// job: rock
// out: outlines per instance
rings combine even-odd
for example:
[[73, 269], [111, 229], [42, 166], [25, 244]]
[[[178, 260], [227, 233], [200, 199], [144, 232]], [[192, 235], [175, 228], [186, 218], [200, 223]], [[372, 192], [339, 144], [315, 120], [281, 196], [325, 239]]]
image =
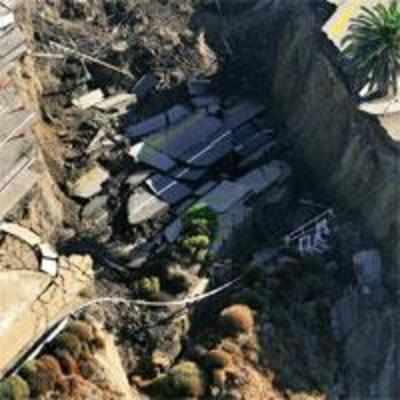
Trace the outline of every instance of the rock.
[[129, 176], [125, 182], [127, 184], [133, 188], [135, 188], [144, 182], [151, 175], [152, 171], [148, 170], [143, 170], [135, 173]]
[[88, 109], [92, 107], [98, 103], [102, 102], [104, 98], [104, 94], [101, 89], [97, 89], [82, 96], [78, 98], [72, 100], [72, 104], [82, 110], [84, 110]]
[[94, 198], [84, 207], [81, 216], [84, 219], [94, 219], [94, 218], [98, 219], [99, 217], [101, 220], [105, 213], [108, 217], [108, 203], [109, 197], [106, 195], [102, 195]]
[[88, 199], [101, 192], [102, 190], [102, 185], [109, 179], [110, 175], [108, 171], [101, 167], [98, 165], [93, 167], [79, 178], [72, 186], [71, 193], [73, 196], [85, 199]]
[[169, 210], [169, 205], [143, 189], [137, 189], [129, 198], [127, 206], [128, 222], [132, 225], [136, 225], [144, 222], [155, 217], [165, 213]]

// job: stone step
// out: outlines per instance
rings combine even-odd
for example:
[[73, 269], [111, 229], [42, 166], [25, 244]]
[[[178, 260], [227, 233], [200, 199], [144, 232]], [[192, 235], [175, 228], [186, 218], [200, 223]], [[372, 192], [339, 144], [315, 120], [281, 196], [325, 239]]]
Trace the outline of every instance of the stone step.
[[0, 80], [0, 87], [3, 89], [0, 89], [0, 116], [5, 113], [18, 109], [22, 107], [22, 102], [17, 93], [16, 87], [12, 84], [4, 80]]
[[26, 52], [27, 48], [25, 44], [25, 39], [22, 33], [19, 29], [15, 28], [5, 35], [0, 35], [0, 70], [3, 74], [9, 71], [14, 67], [14, 61], [15, 61]]
[[30, 128], [34, 119], [35, 115], [33, 112], [25, 110], [18, 110], [5, 114], [1, 116], [0, 133], [0, 148], [10, 139], [16, 135], [21, 133]]
[[24, 169], [27, 164], [32, 162], [35, 157], [33, 143], [31, 143], [27, 140], [23, 138], [17, 138], [6, 143], [0, 150], [0, 162], [1, 166], [0, 173], [0, 191], [9, 184], [20, 171]]
[[12, 211], [16, 204], [22, 200], [34, 186], [38, 182], [39, 178], [39, 174], [33, 171], [28, 166], [22, 170], [16, 178], [11, 182], [8, 185], [5, 189], [0, 192], [0, 220], [4, 219], [7, 214]]

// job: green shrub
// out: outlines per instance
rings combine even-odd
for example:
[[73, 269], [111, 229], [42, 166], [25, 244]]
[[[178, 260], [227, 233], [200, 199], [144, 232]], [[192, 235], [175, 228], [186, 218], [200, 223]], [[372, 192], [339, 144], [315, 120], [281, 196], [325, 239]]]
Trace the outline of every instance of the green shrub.
[[60, 364], [57, 358], [53, 356], [49, 355], [42, 355], [38, 361], [39, 365], [40, 368], [44, 368], [50, 370], [51, 370], [59, 377], [63, 375], [62, 369]]
[[14, 376], [4, 380], [4, 381], [0, 382], [0, 400], [30, 400], [30, 389], [28, 384], [25, 380], [18, 376]]
[[138, 296], [149, 299], [153, 299], [157, 297], [161, 290], [160, 279], [154, 275], [149, 277], [144, 277], [138, 281], [133, 282], [133, 289]]
[[[19, 375], [24, 379], [28, 381], [29, 381], [29, 379], [37, 373], [37, 365], [36, 361], [32, 360], [33, 361], [29, 361], [24, 364], [19, 371]], [[1, 396], [0, 398], [1, 400]]]
[[207, 204], [201, 203], [197, 203], [187, 211], [184, 217], [184, 224], [186, 233], [191, 235], [195, 234], [206, 235], [212, 240], [214, 239], [218, 226], [218, 222], [217, 215], [211, 210]]
[[67, 350], [60, 350], [60, 349], [56, 351], [56, 356], [58, 360], [62, 370], [63, 374], [68, 375], [72, 375], [77, 374], [79, 373], [79, 369], [78, 364], [77, 362]]
[[83, 321], [72, 321], [68, 326], [66, 330], [67, 332], [76, 336], [77, 337], [82, 341], [86, 342], [90, 342], [95, 339], [94, 331], [93, 327], [88, 323]]
[[184, 249], [194, 254], [199, 250], [208, 248], [210, 244], [210, 240], [207, 236], [203, 235], [198, 235], [196, 236], [192, 236], [187, 238], [183, 240], [182, 245]]
[[166, 381], [167, 385], [167, 393], [173, 398], [180, 396], [202, 397], [205, 394], [206, 386], [205, 376], [195, 363], [191, 362], [182, 362], [170, 370], [167, 375]]
[[35, 373], [26, 378], [30, 388], [32, 396], [38, 396], [43, 395], [55, 389], [56, 385], [60, 378], [59, 374], [51, 368], [49, 363], [44, 363], [37, 361], [36, 363], [37, 369]]
[[79, 359], [82, 348], [81, 342], [80, 341], [77, 336], [74, 335], [70, 333], [62, 333], [55, 339], [54, 344], [54, 348], [56, 349], [67, 350], [75, 359]]

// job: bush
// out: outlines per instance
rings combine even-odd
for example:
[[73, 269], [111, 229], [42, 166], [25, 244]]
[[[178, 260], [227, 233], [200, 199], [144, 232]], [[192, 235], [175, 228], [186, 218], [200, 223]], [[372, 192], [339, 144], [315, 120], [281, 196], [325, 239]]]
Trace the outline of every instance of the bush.
[[92, 357], [92, 358], [81, 362], [80, 365], [80, 372], [82, 377], [90, 381], [95, 382], [101, 382], [105, 380], [105, 378], [103, 370], [96, 360]]
[[205, 394], [206, 386], [205, 376], [195, 363], [191, 362], [182, 362], [173, 368], [172, 368], [167, 375], [166, 382], [166, 386], [167, 394], [172, 398], [176, 398], [179, 396], [200, 397]]
[[133, 289], [138, 296], [150, 299], [156, 298], [160, 292], [161, 288], [160, 281], [158, 277], [154, 276], [144, 277], [138, 281], [133, 282]]
[[184, 223], [187, 230], [189, 230], [194, 227], [199, 227], [200, 229], [207, 228], [212, 238], [215, 234], [218, 226], [218, 221], [217, 216], [210, 208], [207, 204], [201, 203], [196, 204], [187, 211], [184, 217]]
[[248, 306], [239, 304], [226, 308], [220, 313], [219, 322], [222, 329], [229, 334], [245, 333], [249, 333], [253, 330], [254, 326], [254, 318], [251, 310]]
[[38, 360], [40, 368], [44, 368], [50, 370], [51, 370], [59, 377], [63, 376], [63, 372], [61, 366], [58, 360], [54, 356], [48, 355], [44, 355]]
[[182, 244], [183, 248], [193, 254], [195, 254], [198, 250], [202, 249], [206, 249], [208, 248], [210, 244], [210, 240], [207, 236], [203, 235], [199, 235], [195, 236], [192, 236], [187, 238], [183, 240]]
[[47, 362], [43, 363], [41, 361], [37, 361], [36, 364], [37, 368], [36, 372], [27, 378], [27, 381], [31, 390], [32, 396], [38, 396], [43, 395], [49, 392], [54, 390], [61, 376], [49, 366], [51, 365]]
[[[37, 365], [36, 361], [32, 360], [33, 361], [29, 361], [24, 364], [19, 371], [19, 375], [24, 379], [29, 382], [29, 379], [37, 373]], [[1, 396], [0, 398], [1, 400]]]
[[72, 321], [68, 326], [66, 330], [69, 333], [74, 335], [79, 339], [84, 342], [91, 342], [95, 337], [94, 330], [92, 326], [88, 323], [83, 321]]
[[30, 389], [28, 384], [25, 380], [18, 376], [14, 376], [7, 379], [0, 383], [0, 400], [30, 400]]
[[79, 359], [82, 348], [82, 346], [77, 336], [74, 335], [70, 333], [62, 333], [55, 339], [54, 344], [55, 349], [66, 350], [76, 359]]
[[56, 356], [58, 360], [62, 370], [65, 375], [71, 375], [78, 374], [79, 372], [79, 368], [77, 362], [68, 351], [64, 350], [57, 350], [56, 352]]

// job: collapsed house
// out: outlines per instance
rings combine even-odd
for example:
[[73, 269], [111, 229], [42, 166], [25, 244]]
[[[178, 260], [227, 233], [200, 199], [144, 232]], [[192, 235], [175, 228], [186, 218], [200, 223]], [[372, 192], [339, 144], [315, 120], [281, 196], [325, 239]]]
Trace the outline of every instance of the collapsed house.
[[[171, 243], [177, 240], [183, 228], [182, 219], [185, 212], [196, 203], [204, 203], [218, 216], [220, 231], [214, 245], [214, 251], [222, 250], [235, 229], [242, 225], [254, 208], [248, 204], [262, 194], [270, 202], [279, 203], [288, 192], [285, 185], [291, 174], [290, 167], [283, 161], [274, 160], [277, 148], [272, 122], [267, 117], [264, 107], [252, 101], [237, 99], [224, 102], [212, 91], [210, 80], [194, 79], [187, 83], [187, 91], [190, 101], [186, 104], [176, 104], [165, 111], [141, 121], [130, 123], [130, 115], [134, 110], [128, 111], [124, 107], [120, 112], [128, 122], [122, 129], [122, 136], [126, 143], [125, 153], [134, 172], [123, 178], [116, 197], [126, 199], [122, 206], [125, 210], [126, 224], [137, 231], [151, 225], [151, 233], [135, 243], [145, 243], [146, 250], [150, 251], [151, 246]], [[109, 205], [115, 177], [102, 165], [98, 163], [91, 167], [71, 185], [71, 194], [87, 202], [82, 213], [83, 218], [92, 217], [97, 238], [108, 232], [108, 242], [111, 236]], [[115, 109], [118, 99], [124, 99], [117, 107], [127, 100], [132, 104], [132, 98], [139, 99], [154, 88], [154, 81], [143, 90], [143, 83], [150, 80], [142, 78], [130, 94], [118, 94], [106, 99], [96, 90], [74, 101], [75, 105], [84, 110], [88, 105], [103, 111], [105, 102]], [[133, 242], [131, 258], [137, 258], [138, 248]], [[100, 138], [96, 135], [89, 147], [95, 147]], [[141, 264], [147, 258], [140, 256]]]

